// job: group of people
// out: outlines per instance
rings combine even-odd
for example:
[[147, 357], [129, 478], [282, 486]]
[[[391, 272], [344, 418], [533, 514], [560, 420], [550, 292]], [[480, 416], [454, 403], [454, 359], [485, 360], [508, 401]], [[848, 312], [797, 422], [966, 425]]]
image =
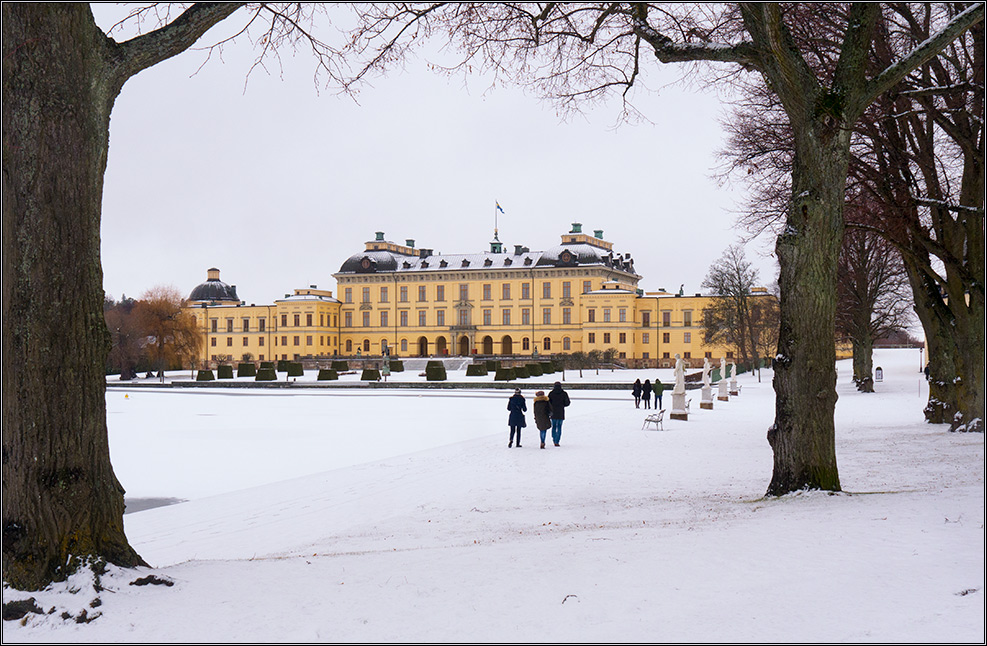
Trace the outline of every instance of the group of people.
[[[560, 446], [563, 422], [565, 418], [565, 407], [570, 406], [570, 398], [559, 382], [555, 382], [553, 388], [546, 397], [544, 391], [537, 391], [532, 408], [536, 427], [539, 429], [541, 442], [540, 448], [545, 449], [547, 431], [551, 429], [552, 439], [555, 446]], [[516, 389], [508, 402], [510, 435], [508, 447], [521, 447], [521, 429], [526, 427], [525, 413], [527, 409], [526, 401], [522, 394], [520, 389]]]
[[632, 387], [632, 392], [635, 402], [636, 408], [640, 408], [640, 405], [643, 399], [645, 409], [651, 409], [651, 398], [653, 393], [655, 400], [655, 408], [660, 410], [662, 403], [662, 394], [664, 389], [664, 385], [657, 377], [653, 385], [650, 380], [646, 378], [642, 385], [641, 379], [636, 379]]

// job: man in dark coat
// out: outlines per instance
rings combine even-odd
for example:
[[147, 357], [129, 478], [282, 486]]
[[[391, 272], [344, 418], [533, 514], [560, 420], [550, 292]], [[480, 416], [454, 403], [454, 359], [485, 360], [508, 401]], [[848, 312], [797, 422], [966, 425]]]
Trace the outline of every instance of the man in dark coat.
[[526, 423], [524, 413], [527, 410], [525, 401], [521, 393], [520, 389], [515, 389], [514, 395], [509, 400], [507, 408], [510, 412], [509, 415], [510, 437], [508, 447], [512, 447], [516, 432], [517, 440], [516, 446], [521, 449], [521, 428], [525, 427]]
[[536, 426], [539, 429], [541, 441], [541, 449], [545, 448], [546, 431], [551, 427], [551, 405], [549, 400], [543, 391], [537, 391], [533, 406], [533, 413]]
[[563, 422], [565, 418], [565, 413], [564, 409], [571, 403], [568, 394], [563, 390], [560, 382], [555, 382], [552, 390], [548, 396], [551, 408], [551, 426], [553, 442], [555, 446], [560, 446], [560, 442]]

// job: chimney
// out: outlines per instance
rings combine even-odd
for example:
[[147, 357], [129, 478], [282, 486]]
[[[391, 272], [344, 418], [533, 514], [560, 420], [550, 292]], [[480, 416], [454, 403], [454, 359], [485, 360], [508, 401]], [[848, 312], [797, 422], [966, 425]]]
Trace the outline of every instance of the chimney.
[[515, 245], [514, 248], [514, 254], [516, 255], [520, 255], [524, 253], [524, 249], [523, 245]]
[[384, 241], [384, 232], [378, 231], [379, 232], [375, 232], [376, 237], [376, 241]]
[[406, 246], [411, 247], [409, 248], [414, 248], [415, 243], [415, 239], [406, 239]]
[[573, 224], [572, 222], [572, 229], [569, 233], [582, 233], [581, 225], [583, 224], [574, 222]]
[[603, 239], [603, 230], [594, 230], [594, 236], [598, 239]]

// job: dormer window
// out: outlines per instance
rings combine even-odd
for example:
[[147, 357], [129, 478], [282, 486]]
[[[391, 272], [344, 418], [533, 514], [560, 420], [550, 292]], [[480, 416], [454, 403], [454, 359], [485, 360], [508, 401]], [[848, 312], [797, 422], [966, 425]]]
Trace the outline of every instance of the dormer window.
[[464, 267], [464, 268], [469, 266], [470, 265], [470, 261], [467, 259], [463, 259], [462, 262], [461, 266]]

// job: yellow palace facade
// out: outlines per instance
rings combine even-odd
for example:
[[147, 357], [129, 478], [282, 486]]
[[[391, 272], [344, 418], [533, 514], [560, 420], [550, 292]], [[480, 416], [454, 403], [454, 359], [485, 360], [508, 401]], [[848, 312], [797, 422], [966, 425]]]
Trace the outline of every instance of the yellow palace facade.
[[204, 341], [201, 361], [207, 365], [227, 361], [291, 359], [296, 360], [378, 356], [386, 353], [399, 356], [541, 356], [612, 349], [621, 363], [638, 366], [671, 367], [677, 353], [692, 367], [702, 366], [703, 356], [715, 361], [732, 357], [731, 349], [703, 345], [701, 312], [712, 297], [642, 291], [631, 255], [616, 253], [599, 229], [589, 236], [576, 222], [556, 246], [535, 252], [519, 245], [507, 250], [494, 236], [489, 251], [469, 254], [435, 254], [431, 249], [416, 248], [413, 239], [400, 244], [386, 240], [382, 231], [359, 252], [346, 259], [335, 274], [338, 296], [314, 286], [297, 290], [271, 305], [246, 305], [236, 296], [236, 288], [220, 281], [218, 269], [210, 269], [207, 281], [192, 290], [187, 307], [197, 317]]

